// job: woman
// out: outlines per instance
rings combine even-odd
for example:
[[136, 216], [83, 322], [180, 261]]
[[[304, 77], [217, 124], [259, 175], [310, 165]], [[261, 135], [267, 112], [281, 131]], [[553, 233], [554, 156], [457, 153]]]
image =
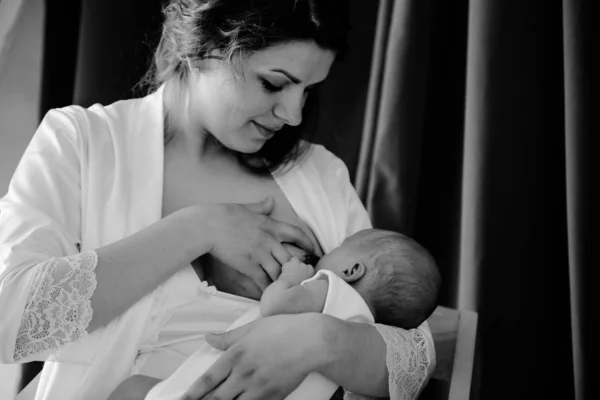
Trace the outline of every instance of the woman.
[[[190, 264], [209, 254], [247, 278], [242, 285], [249, 295], [259, 293], [279, 274], [280, 266], [292, 257], [282, 242], [292, 243], [308, 251], [327, 252], [357, 230], [371, 227], [368, 217], [350, 183], [345, 165], [328, 151], [300, 140], [308, 125], [301, 120], [310, 91], [327, 77], [332, 62], [343, 49], [343, 26], [340, 17], [344, 1], [309, 0], [247, 1], [219, 0], [173, 0], [164, 8], [165, 21], [151, 76], [157, 89], [148, 97], [88, 108], [69, 107], [47, 113], [14, 174], [7, 196], [0, 201], [0, 237], [1, 249], [0, 306], [3, 310], [0, 338], [2, 363], [47, 360], [37, 391], [36, 399], [104, 399], [135, 367], [137, 348], [153, 341], [163, 320], [170, 317], [167, 305], [182, 298], [193, 301], [201, 284]], [[211, 392], [220, 399], [255, 399], [282, 398], [298, 386], [309, 372], [317, 371], [349, 390], [366, 395], [413, 399], [424, 385], [436, 361], [428, 325], [409, 332], [380, 325], [346, 323], [323, 315], [304, 314], [266, 318], [223, 336], [208, 339], [226, 353], [194, 386], [196, 397]]]

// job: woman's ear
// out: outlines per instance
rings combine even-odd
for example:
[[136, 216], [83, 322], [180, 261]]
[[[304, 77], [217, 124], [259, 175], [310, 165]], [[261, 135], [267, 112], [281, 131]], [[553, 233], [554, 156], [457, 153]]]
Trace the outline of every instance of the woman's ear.
[[357, 262], [351, 267], [343, 269], [342, 272], [341, 277], [348, 283], [354, 282], [362, 278], [366, 272], [366, 266], [361, 262]]
[[193, 62], [188, 58], [186, 58], [187, 63], [189, 70], [193, 72], [198, 73], [200, 72], [200, 68], [197, 64], [199, 63], [197, 61]]

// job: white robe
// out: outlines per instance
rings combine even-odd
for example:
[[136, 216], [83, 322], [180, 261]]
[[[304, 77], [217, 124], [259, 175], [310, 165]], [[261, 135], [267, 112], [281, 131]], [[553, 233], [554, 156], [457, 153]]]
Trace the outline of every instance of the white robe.
[[[89, 298], [95, 286], [93, 250], [126, 237], [161, 219], [164, 157], [162, 89], [153, 94], [141, 99], [121, 101], [105, 107], [96, 105], [86, 109], [76, 106], [50, 111], [41, 123], [16, 170], [6, 196], [0, 200], [0, 362], [7, 363], [46, 360], [35, 399], [104, 399], [130, 372], [144, 327], [152, 310], [154, 292], [145, 297], [108, 325], [87, 335], [85, 331], [91, 317]], [[297, 214], [310, 226], [326, 253], [336, 247], [348, 236], [371, 225], [367, 213], [353, 189], [344, 163], [321, 146], [314, 145], [307, 159], [286, 173], [275, 178]], [[393, 398], [412, 398], [426, 381], [436, 363], [430, 329], [425, 322], [419, 329], [406, 331], [375, 325], [388, 345], [387, 365], [390, 375], [390, 393]], [[25, 307], [48, 287], [38, 287], [52, 268], [58, 271], [69, 269], [75, 278], [56, 290], [63, 297], [46, 303], [44, 310]], [[33, 335], [32, 326], [38, 328], [45, 319], [54, 331], [43, 330], [38, 336]], [[51, 324], [57, 320], [71, 323]]]

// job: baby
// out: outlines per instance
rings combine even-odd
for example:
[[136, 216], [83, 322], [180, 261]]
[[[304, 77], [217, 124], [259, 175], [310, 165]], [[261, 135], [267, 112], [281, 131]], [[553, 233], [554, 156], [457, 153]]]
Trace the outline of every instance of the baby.
[[440, 284], [440, 277], [434, 259], [425, 249], [413, 240], [399, 233], [368, 228], [347, 238], [340, 246], [329, 253], [315, 263], [315, 256], [305, 255], [301, 263], [296, 257], [283, 266], [281, 276], [264, 291], [259, 308], [262, 316], [308, 312], [322, 312], [329, 295], [329, 286], [332, 280], [342, 280], [361, 296], [377, 323], [408, 329], [416, 328], [430, 316], [437, 305], [437, 295]]
[[[437, 305], [437, 295], [440, 285], [440, 276], [433, 258], [426, 250], [413, 240], [399, 233], [368, 228], [349, 237], [338, 247], [320, 259], [310, 254], [294, 253], [299, 256], [284, 264], [280, 277], [265, 290], [260, 301], [260, 305], [236, 321], [235, 326], [240, 326], [257, 318], [280, 314], [312, 312], [322, 312], [343, 319], [358, 322], [376, 322], [406, 329], [416, 328], [430, 316]], [[221, 352], [205, 344], [192, 355], [167, 379], [152, 389], [146, 399], [173, 399], [181, 397], [187, 389], [218, 357]], [[312, 373], [287, 399], [329, 399], [338, 387], [317, 373]], [[138, 375], [134, 375], [120, 385], [111, 396], [109, 400], [142, 398], [159, 380]], [[213, 277], [218, 288], [218, 277]]]

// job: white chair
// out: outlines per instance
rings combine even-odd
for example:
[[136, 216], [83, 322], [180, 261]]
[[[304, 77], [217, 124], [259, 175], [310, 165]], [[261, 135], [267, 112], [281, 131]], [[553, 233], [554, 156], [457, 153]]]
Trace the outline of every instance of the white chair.
[[422, 399], [434, 399], [467, 400], [471, 398], [471, 390], [477, 382], [473, 380], [475, 359], [478, 316], [476, 312], [465, 310], [457, 310], [439, 306], [428, 320], [431, 329], [436, 350], [437, 362], [433, 377], [429, 384], [433, 389], [427, 387], [422, 394]]

